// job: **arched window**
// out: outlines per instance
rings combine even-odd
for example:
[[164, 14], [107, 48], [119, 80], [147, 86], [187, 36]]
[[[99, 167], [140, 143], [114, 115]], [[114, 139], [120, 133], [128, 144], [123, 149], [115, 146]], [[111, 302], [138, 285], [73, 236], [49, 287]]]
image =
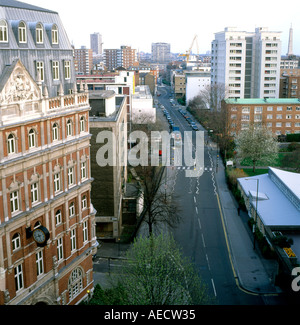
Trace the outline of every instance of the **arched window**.
[[83, 115], [80, 119], [80, 132], [84, 132], [85, 130], [85, 119]]
[[83, 273], [81, 269], [79, 268], [77, 268], [73, 270], [70, 276], [68, 284], [69, 292], [69, 299], [71, 300], [77, 296], [83, 289]]
[[20, 248], [21, 246], [21, 238], [19, 233], [16, 233], [12, 238], [12, 247], [13, 251], [14, 251]]
[[19, 25], [18, 29], [19, 43], [27, 43], [27, 39], [26, 26], [24, 22], [20, 22]]
[[58, 44], [58, 27], [55, 25], [53, 25], [51, 33], [52, 35], [52, 44]]
[[15, 136], [13, 134], [9, 134], [7, 142], [7, 146], [8, 154], [12, 154], [16, 152], [16, 143]]
[[5, 20], [1, 20], [0, 23], [0, 42], [8, 42], [8, 35], [7, 24]]
[[52, 127], [52, 140], [54, 141], [58, 140], [58, 124], [56, 123], [54, 123]]
[[72, 136], [72, 121], [69, 119], [67, 122], [67, 137], [70, 136]]
[[28, 138], [29, 142], [29, 148], [32, 148], [36, 146], [36, 134], [34, 130], [35, 129], [30, 129]]
[[55, 219], [56, 225], [58, 225], [62, 223], [62, 215], [61, 210], [57, 210], [56, 214], [55, 215]]
[[38, 44], [42, 44], [43, 42], [43, 27], [41, 23], [38, 23], [36, 26], [36, 43]]

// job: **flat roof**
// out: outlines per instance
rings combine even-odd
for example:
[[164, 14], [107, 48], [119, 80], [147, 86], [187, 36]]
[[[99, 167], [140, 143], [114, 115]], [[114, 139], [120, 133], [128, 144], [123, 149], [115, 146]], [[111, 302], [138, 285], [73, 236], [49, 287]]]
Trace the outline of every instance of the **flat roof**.
[[274, 104], [300, 104], [300, 100], [297, 98], [269, 98], [265, 99], [261, 98], [254, 98], [240, 99], [236, 98], [238, 99], [225, 99], [225, 102], [228, 104], [239, 104], [243, 105], [258, 104], [262, 105], [265, 104]]

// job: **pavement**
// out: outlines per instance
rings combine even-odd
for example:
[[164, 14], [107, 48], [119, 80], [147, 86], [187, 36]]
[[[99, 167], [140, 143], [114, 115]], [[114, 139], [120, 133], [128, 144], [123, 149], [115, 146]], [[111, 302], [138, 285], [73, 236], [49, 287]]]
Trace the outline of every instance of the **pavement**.
[[[238, 287], [248, 293], [263, 295], [278, 295], [282, 290], [274, 284], [278, 266], [276, 260], [266, 259], [262, 256], [257, 244], [255, 250], [253, 244], [253, 236], [247, 224], [248, 217], [247, 212], [241, 211], [238, 216], [238, 206], [236, 201], [227, 186], [225, 176], [225, 169], [221, 159], [219, 159], [218, 170], [216, 173], [216, 180], [221, 212], [222, 221], [226, 230], [226, 238], [227, 246], [232, 267], [236, 282]], [[119, 244], [111, 242], [102, 242], [97, 253], [97, 258], [104, 258], [112, 260], [122, 258], [130, 245]], [[104, 288], [107, 285], [104, 274], [100, 274], [94, 273], [94, 279], [95, 283], [99, 282]], [[216, 145], [210, 141], [210, 147], [215, 158], [216, 156]]]

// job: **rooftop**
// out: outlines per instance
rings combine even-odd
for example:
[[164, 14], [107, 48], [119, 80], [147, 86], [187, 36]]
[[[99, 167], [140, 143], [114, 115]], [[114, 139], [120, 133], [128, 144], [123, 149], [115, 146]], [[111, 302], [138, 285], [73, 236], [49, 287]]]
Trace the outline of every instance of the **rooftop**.
[[57, 12], [46, 9], [32, 5], [22, 2], [14, 0], [0, 0], [0, 6], [5, 7], [17, 8], [22, 9], [39, 11], [55, 13], [57, 13]]
[[270, 105], [277, 104], [300, 104], [300, 100], [296, 98], [269, 98], [265, 99], [261, 98], [253, 98], [241, 99], [235, 98], [237, 99], [225, 99], [225, 102], [228, 104], [238, 104], [242, 105], [257, 104], [263, 105], [264, 104], [272, 104]]
[[276, 168], [269, 167], [269, 173], [252, 177], [239, 178], [238, 181], [244, 191], [248, 196], [253, 198], [253, 204], [255, 204], [257, 185], [257, 181], [250, 181], [253, 180], [259, 180], [259, 194], [258, 201], [259, 199], [257, 210], [259, 215], [265, 226], [292, 227], [300, 227], [300, 174], [281, 170]]

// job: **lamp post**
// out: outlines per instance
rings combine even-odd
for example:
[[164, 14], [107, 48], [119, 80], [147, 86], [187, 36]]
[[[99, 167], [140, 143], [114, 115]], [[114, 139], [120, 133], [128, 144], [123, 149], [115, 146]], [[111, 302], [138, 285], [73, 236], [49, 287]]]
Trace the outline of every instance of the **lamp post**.
[[255, 231], [256, 231], [257, 215], [258, 199], [259, 182], [259, 179], [255, 178], [246, 178], [245, 180], [249, 181], [250, 180], [255, 180], [257, 181], [257, 185], [256, 202], [255, 215], [253, 229], [253, 237], [254, 235], [253, 244], [253, 248], [255, 251], [255, 244], [256, 236]]

